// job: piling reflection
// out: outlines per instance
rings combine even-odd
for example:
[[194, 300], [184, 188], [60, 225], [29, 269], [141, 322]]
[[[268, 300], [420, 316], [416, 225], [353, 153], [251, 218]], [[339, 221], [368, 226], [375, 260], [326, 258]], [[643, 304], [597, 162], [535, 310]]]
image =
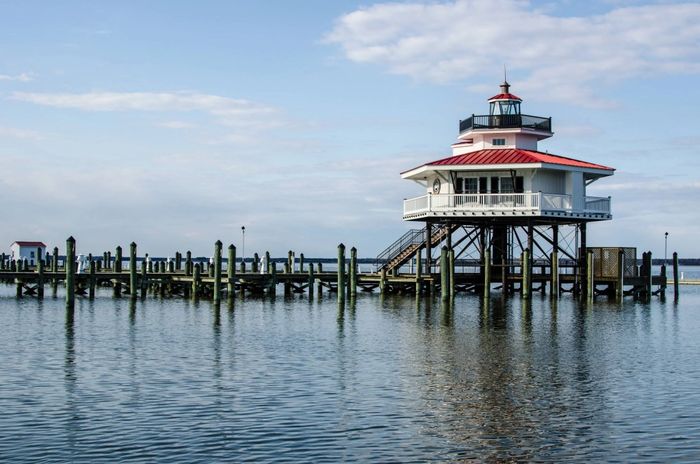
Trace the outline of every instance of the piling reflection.
[[223, 388], [221, 383], [222, 375], [221, 352], [221, 305], [219, 301], [212, 303], [213, 321], [213, 335], [212, 339], [213, 359], [213, 375], [217, 390], [219, 391]]
[[79, 404], [80, 400], [76, 392], [77, 386], [76, 361], [75, 340], [75, 311], [74, 307], [67, 307], [65, 315], [65, 345], [64, 368], [64, 384], [67, 415], [65, 423], [66, 430], [66, 434], [70, 449], [74, 450], [80, 433], [79, 426], [80, 421]]
[[448, 327], [452, 326], [454, 304], [454, 300], [450, 298], [441, 298], [441, 322], [444, 327]]

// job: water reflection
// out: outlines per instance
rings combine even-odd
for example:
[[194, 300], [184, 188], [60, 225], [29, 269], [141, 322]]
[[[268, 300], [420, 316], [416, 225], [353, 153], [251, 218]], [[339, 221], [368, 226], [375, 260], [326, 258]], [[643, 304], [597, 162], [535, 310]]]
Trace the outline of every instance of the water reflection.
[[64, 368], [64, 382], [66, 415], [64, 421], [68, 446], [71, 451], [75, 449], [80, 433], [80, 414], [79, 409], [80, 399], [77, 394], [76, 354], [75, 347], [75, 309], [72, 307], [67, 307], [65, 313], [65, 345]]
[[[387, 295], [380, 305], [377, 295], [360, 295], [339, 306], [333, 294], [318, 302], [316, 298], [250, 299], [214, 305], [208, 301], [95, 299], [94, 309], [85, 302], [64, 313], [61, 301], [44, 300], [44, 305], [0, 299], [2, 365], [0, 389], [0, 461], [16, 462], [36, 448], [44, 453], [36, 461], [69, 461], [83, 455], [90, 461], [120, 461], [122, 449], [136, 450], [141, 459], [157, 461], [387, 461], [592, 461], [691, 460], [700, 432], [696, 419], [700, 412], [698, 340], [700, 317], [692, 306], [658, 302], [649, 305], [597, 302], [593, 306], [565, 297], [560, 300], [503, 298], [497, 292], [486, 299], [462, 295], [443, 303], [439, 297]], [[23, 393], [10, 392], [8, 386], [27, 385]]]

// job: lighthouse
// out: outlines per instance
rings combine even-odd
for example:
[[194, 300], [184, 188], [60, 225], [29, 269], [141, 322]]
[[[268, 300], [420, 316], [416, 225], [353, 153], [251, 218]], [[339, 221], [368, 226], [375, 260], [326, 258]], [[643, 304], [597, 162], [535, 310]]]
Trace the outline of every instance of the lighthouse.
[[[509, 83], [504, 81], [497, 94], [488, 99], [488, 113], [471, 115], [460, 121], [457, 139], [452, 145], [452, 154], [409, 169], [401, 173], [402, 178], [416, 183], [422, 192], [415, 197], [403, 200], [403, 217], [405, 221], [424, 223], [424, 228], [411, 230], [412, 238], [396, 241], [404, 244], [385, 251], [381, 265], [388, 271], [404, 265], [420, 251], [425, 249], [425, 272], [430, 273], [434, 250], [443, 245], [451, 249], [459, 247], [458, 254], [480, 260], [482, 267], [486, 258], [494, 269], [499, 269], [504, 285], [515, 266], [532, 265], [533, 260], [541, 262], [561, 258], [574, 263], [575, 271], [584, 277], [587, 223], [612, 219], [611, 197], [589, 196], [587, 190], [591, 183], [614, 174], [612, 167], [538, 150], [538, 142], [553, 136], [551, 118], [521, 113], [523, 100], [511, 92]], [[526, 249], [531, 263], [518, 262]]]

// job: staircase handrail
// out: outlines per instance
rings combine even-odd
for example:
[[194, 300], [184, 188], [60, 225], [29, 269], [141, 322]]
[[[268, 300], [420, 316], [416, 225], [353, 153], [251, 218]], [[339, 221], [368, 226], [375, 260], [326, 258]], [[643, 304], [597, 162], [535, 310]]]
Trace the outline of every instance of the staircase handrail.
[[415, 244], [419, 244], [423, 242], [425, 238], [425, 229], [411, 229], [404, 234], [398, 239], [378, 255], [376, 261], [378, 266], [382, 261], [387, 262], [399, 255], [404, 250], [409, 246]]

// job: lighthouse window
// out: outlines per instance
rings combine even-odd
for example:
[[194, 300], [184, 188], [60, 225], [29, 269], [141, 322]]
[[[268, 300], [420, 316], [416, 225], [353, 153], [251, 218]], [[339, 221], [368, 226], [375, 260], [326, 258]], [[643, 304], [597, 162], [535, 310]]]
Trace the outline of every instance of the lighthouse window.
[[500, 193], [524, 193], [524, 182], [522, 176], [516, 176], [515, 178], [511, 177], [500, 177]]
[[500, 178], [500, 193], [513, 193], [514, 191], [513, 185], [513, 181], [511, 177], [504, 177]]
[[505, 144], [505, 138], [496, 138], [492, 140], [492, 145], [497, 146], [504, 146]]

